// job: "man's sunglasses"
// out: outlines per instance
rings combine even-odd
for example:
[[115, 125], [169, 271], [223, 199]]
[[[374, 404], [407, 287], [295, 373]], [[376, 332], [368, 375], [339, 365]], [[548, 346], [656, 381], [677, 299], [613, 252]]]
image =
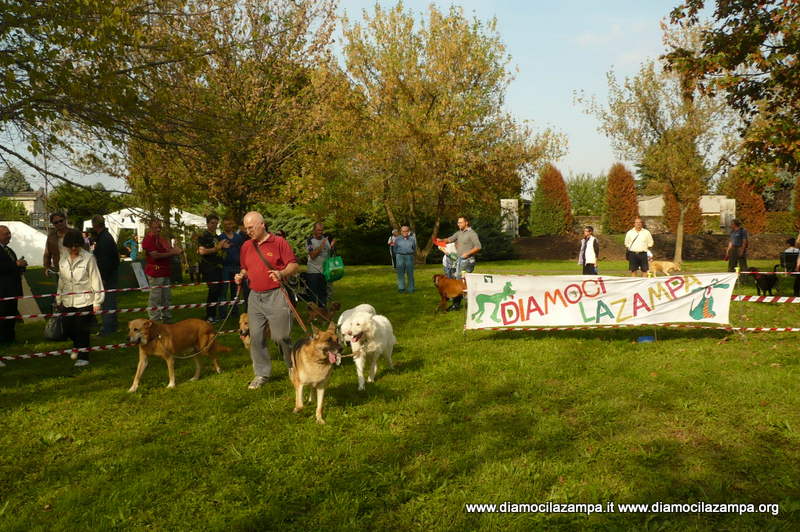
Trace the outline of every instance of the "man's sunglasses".
[[65, 219], [61, 219], [59, 220], [55, 220], [51, 223], [54, 225], [56, 225], [65, 222]]

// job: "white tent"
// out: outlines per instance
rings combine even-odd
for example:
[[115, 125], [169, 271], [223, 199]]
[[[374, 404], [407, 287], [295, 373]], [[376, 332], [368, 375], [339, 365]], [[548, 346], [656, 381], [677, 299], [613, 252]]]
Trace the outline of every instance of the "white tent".
[[[106, 226], [113, 237], [117, 242], [120, 229], [134, 229], [139, 236], [143, 237], [146, 231], [144, 212], [138, 209], [133, 209], [127, 208], [104, 215]], [[171, 219], [170, 224], [181, 224], [189, 226], [205, 227], [205, 218], [191, 213], [174, 208], [170, 210]], [[84, 231], [91, 229], [91, 219], [84, 222]]]
[[9, 245], [14, 251], [18, 258], [24, 258], [30, 266], [42, 266], [43, 257], [46, 240], [46, 235], [23, 222], [15, 221], [0, 221], [0, 225], [6, 225], [11, 232], [12, 236]]

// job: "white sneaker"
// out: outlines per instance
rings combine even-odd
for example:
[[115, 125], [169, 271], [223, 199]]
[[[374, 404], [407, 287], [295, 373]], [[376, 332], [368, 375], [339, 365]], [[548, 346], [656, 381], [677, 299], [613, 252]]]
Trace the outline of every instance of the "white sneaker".
[[89, 360], [79, 359], [75, 362], [74, 366], [77, 367], [84, 367], [89, 365]]

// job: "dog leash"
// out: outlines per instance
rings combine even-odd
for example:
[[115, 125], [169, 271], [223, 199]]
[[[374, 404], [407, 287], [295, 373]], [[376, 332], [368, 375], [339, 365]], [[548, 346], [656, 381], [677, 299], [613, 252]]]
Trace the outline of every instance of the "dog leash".
[[[234, 308], [238, 306], [239, 298], [242, 286], [239, 284], [233, 302], [230, 307], [226, 316], [220, 323], [219, 327], [216, 331], [208, 345], [210, 345], [214, 343], [219, 335], [220, 335], [225, 323], [232, 313]], [[208, 351], [208, 346], [207, 347], [190, 355], [182, 356], [174, 356], [173, 358], [181, 359], [181, 360], [193, 358]]]

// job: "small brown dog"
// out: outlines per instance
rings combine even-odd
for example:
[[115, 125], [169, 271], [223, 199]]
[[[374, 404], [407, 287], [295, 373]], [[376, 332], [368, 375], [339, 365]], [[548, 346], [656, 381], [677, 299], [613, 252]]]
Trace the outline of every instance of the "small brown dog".
[[[148, 356], [153, 355], [163, 358], [167, 366], [169, 378], [168, 388], [175, 388], [174, 355], [193, 349], [198, 353], [209, 356], [217, 373], [221, 372], [216, 353], [220, 351], [231, 351], [228, 347], [217, 344], [215, 338], [216, 334], [212, 325], [204, 320], [192, 318], [180, 321], [174, 324], [162, 324], [146, 319], [134, 319], [129, 324], [129, 332], [128, 341], [139, 345], [139, 362], [133, 382], [128, 392], [136, 392], [141, 377], [148, 363]], [[196, 370], [192, 380], [199, 380], [201, 369], [199, 358], [194, 356]]]
[[335, 323], [331, 322], [326, 330], [319, 330], [312, 324], [313, 337], [299, 340], [294, 346], [291, 353], [292, 365], [289, 375], [295, 390], [295, 407], [292, 411], [296, 413], [303, 409], [303, 387], [307, 385], [315, 389], [317, 397], [316, 414], [317, 423], [324, 424], [322, 413], [325, 388], [333, 369], [333, 365], [341, 363], [341, 346], [337, 337]]
[[661, 272], [665, 275], [669, 275], [674, 272], [682, 270], [680, 264], [668, 261], [654, 261], [656, 260], [650, 262], [649, 269], [653, 272], [653, 276], [657, 276], [657, 272]]
[[466, 282], [462, 279], [452, 279], [440, 274], [435, 274], [433, 277], [433, 282], [439, 292], [441, 300], [437, 308], [437, 312], [446, 309], [448, 299], [454, 298], [463, 294], [466, 289]]
[[[239, 315], [239, 336], [245, 348], [249, 350], [251, 343], [249, 323], [249, 318], [246, 312]], [[270, 336], [269, 324], [265, 323], [264, 336], [265, 342]]]
[[320, 320], [326, 322], [332, 322], [334, 314], [340, 310], [341, 306], [339, 302], [332, 302], [329, 309], [320, 306], [313, 302], [309, 302], [307, 305], [308, 313], [308, 321], [311, 322], [316, 320]]

